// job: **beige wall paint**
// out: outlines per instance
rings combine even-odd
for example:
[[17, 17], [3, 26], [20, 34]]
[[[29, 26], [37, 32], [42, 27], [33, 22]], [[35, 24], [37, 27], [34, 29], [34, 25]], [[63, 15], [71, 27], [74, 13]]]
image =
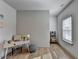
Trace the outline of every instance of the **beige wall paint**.
[[[0, 0], [0, 14], [3, 14], [4, 16], [2, 20], [5, 20], [3, 21], [7, 22], [7, 24], [4, 28], [0, 28], [0, 43], [2, 43], [2, 41], [6, 40], [10, 40], [12, 37], [12, 35], [16, 34], [16, 10], [11, 7], [2, 0]], [[4, 54], [3, 53], [3, 49], [0, 49], [0, 56], [1, 58]], [[0, 19], [1, 21], [1, 17]]]
[[37, 10], [39, 11], [35, 10], [31, 10], [29, 11], [17, 11], [17, 22], [16, 33], [19, 34], [30, 34], [31, 36], [31, 43], [35, 45], [37, 47], [49, 47], [49, 40], [50, 42], [49, 37], [49, 12], [47, 11]]
[[[78, 0], [76, 0], [72, 1], [72, 2], [68, 7], [63, 10], [65, 11], [62, 11], [58, 17], [58, 32], [57, 30], [58, 33], [57, 38], [58, 36], [58, 41], [60, 44], [62, 46], [69, 52], [77, 59], [78, 55]], [[70, 15], [72, 15], [72, 35], [73, 45], [71, 45], [67, 43], [62, 40], [62, 20], [66, 17]]]

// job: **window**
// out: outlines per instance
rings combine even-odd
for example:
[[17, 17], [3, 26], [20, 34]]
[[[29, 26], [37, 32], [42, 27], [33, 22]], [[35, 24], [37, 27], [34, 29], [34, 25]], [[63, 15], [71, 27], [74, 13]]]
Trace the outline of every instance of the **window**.
[[64, 41], [69, 43], [72, 44], [72, 17], [71, 16], [63, 20], [63, 27], [62, 25], [63, 29], [62, 27], [63, 33], [62, 32], [63, 35], [63, 39]]

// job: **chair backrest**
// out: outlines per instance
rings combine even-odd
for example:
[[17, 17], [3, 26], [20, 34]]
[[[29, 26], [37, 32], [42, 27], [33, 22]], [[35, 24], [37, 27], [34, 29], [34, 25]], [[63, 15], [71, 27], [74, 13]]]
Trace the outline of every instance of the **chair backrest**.
[[21, 39], [21, 35], [14, 35], [14, 36], [13, 40], [16, 41], [20, 41]]
[[29, 35], [25, 34], [20, 34], [22, 35], [14, 35], [14, 36], [13, 40], [16, 41], [25, 40], [29, 40], [30, 39], [30, 35], [28, 34]]

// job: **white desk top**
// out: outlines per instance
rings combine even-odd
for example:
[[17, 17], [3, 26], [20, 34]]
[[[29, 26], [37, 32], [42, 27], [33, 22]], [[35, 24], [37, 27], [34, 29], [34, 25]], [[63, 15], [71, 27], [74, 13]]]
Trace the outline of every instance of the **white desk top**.
[[4, 45], [0, 47], [4, 48], [8, 48], [20, 45], [25, 44], [29, 44], [30, 42], [30, 40], [26, 41], [15, 41], [17, 42], [12, 41], [9, 45], [9, 43], [2, 44]]

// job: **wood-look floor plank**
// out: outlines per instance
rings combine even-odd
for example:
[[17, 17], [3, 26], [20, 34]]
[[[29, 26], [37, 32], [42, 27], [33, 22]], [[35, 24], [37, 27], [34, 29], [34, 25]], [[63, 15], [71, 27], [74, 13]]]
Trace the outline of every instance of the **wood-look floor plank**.
[[8, 59], [73, 59], [73, 58], [69, 56], [69, 55], [64, 52], [60, 46], [56, 44], [53, 44], [49, 47], [51, 48], [38, 48], [36, 52], [34, 53], [25, 53], [27, 52], [23, 53], [25, 52], [17, 54], [16, 55], [8, 56]]

